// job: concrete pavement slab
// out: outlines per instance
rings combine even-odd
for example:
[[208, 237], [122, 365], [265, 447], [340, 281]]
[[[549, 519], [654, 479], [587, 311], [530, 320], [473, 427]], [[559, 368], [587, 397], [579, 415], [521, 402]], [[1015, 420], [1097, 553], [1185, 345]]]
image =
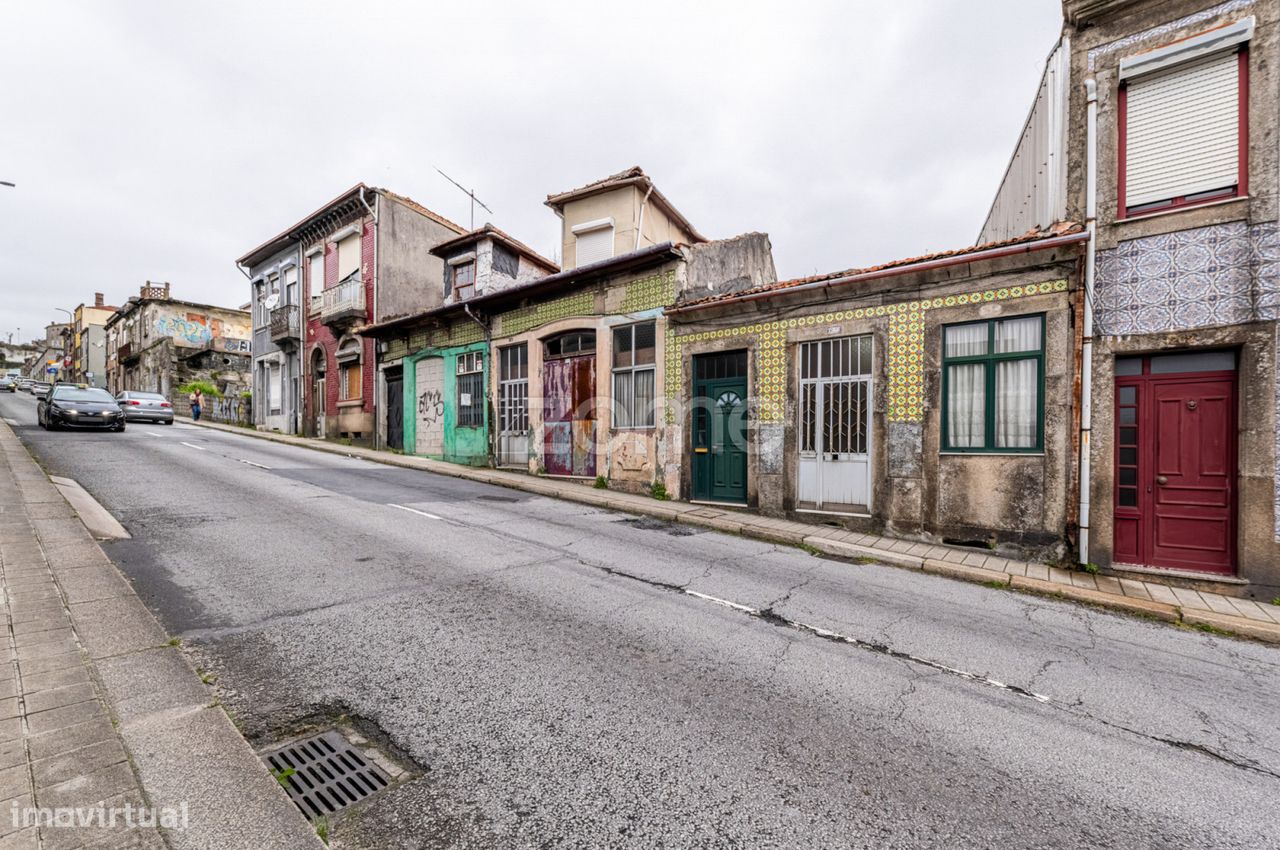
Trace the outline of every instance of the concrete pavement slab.
[[167, 635], [135, 595], [131, 593], [127, 595], [71, 604], [70, 611], [82, 644], [91, 657], [95, 659], [148, 649], [162, 645], [169, 639]]

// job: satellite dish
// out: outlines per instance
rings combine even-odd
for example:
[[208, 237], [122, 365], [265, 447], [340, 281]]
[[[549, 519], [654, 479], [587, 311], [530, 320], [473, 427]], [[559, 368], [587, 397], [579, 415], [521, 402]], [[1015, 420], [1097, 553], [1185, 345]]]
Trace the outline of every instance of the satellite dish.
[[280, 301], [280, 295], [279, 291], [272, 291], [263, 298], [263, 304], [269, 309], [274, 309]]

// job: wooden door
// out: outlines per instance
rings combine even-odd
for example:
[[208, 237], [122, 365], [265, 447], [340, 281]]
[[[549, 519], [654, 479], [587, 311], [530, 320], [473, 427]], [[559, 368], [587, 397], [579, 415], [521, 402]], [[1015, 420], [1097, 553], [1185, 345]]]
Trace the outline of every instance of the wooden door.
[[[1115, 560], [1158, 568], [1230, 574], [1235, 570], [1236, 506], [1236, 379], [1234, 370], [1168, 373], [1161, 370], [1161, 358], [1144, 358], [1141, 373], [1116, 378]], [[1223, 365], [1209, 360], [1206, 365]]]
[[547, 359], [543, 368], [544, 410], [544, 463], [546, 474], [553, 475], [592, 477], [596, 475], [595, 366], [595, 354]]
[[745, 504], [747, 500], [747, 408], [748, 388], [745, 350], [697, 356], [694, 361], [694, 403], [692, 413], [692, 492], [695, 500]]
[[403, 373], [401, 367], [387, 368], [385, 373], [386, 385], [386, 439], [388, 448], [399, 450], [403, 449], [404, 411], [403, 396]]

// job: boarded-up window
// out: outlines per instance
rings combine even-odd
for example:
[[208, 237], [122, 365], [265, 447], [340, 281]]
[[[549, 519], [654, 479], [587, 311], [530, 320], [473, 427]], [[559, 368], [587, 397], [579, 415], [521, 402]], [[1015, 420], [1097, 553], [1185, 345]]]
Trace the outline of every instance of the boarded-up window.
[[359, 233], [354, 233], [343, 238], [338, 244], [338, 280], [344, 280], [359, 271], [361, 263], [360, 252], [361, 238]]
[[1130, 79], [1122, 90], [1123, 208], [1130, 214], [1236, 195], [1241, 183], [1241, 137], [1244, 54], [1230, 50]]
[[614, 229], [612, 225], [608, 225], [576, 234], [576, 266], [582, 266], [613, 257], [614, 245]]

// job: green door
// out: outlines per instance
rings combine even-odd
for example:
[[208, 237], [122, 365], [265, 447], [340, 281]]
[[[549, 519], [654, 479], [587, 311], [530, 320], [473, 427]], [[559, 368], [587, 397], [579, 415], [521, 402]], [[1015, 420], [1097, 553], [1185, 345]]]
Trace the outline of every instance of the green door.
[[692, 452], [693, 497], [697, 500], [745, 503], [747, 496], [747, 407], [746, 352], [727, 352], [695, 358], [695, 374]]

